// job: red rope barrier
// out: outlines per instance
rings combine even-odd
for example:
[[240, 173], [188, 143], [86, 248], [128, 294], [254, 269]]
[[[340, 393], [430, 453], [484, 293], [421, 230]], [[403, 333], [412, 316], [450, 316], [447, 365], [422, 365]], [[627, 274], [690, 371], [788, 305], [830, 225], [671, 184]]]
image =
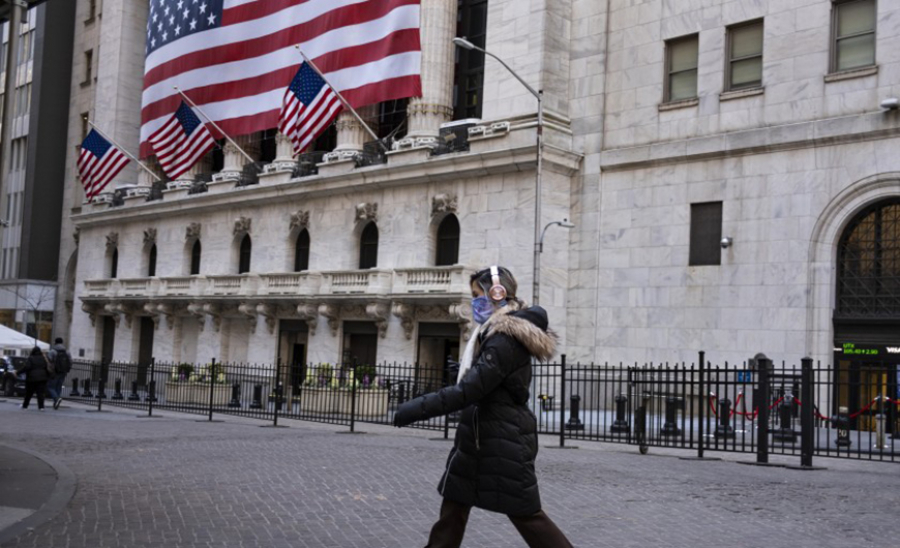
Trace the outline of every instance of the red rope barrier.
[[[818, 419], [829, 423], [832, 419], [821, 414], [817, 406], [813, 404], [814, 413]], [[802, 406], [802, 402], [798, 398], [794, 398], [794, 400], [798, 405]]]

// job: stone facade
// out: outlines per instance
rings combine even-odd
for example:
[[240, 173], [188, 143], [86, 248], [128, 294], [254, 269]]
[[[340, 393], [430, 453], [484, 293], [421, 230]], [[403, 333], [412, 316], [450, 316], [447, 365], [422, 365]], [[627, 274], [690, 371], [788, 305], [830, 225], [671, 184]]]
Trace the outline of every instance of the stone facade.
[[[900, 156], [891, 153], [900, 143], [900, 113], [879, 109], [880, 100], [900, 93], [900, 6], [878, 1], [875, 67], [836, 75], [829, 71], [832, 1], [820, 0], [771, 2], [627, 0], [532, 2], [526, 11], [514, 0], [489, 1], [486, 46], [544, 95], [546, 116], [541, 225], [569, 218], [577, 227], [548, 229], [541, 259], [542, 303], [548, 310], [570, 361], [693, 361], [701, 349], [713, 361], [741, 361], [760, 351], [778, 359], [833, 359], [836, 246], [845, 225], [863, 208], [883, 198], [900, 196]], [[100, 316], [117, 318], [113, 359], [138, 360], [141, 317], [155, 317], [154, 356], [174, 361], [219, 359], [270, 363], [285, 354], [280, 325], [299, 322], [308, 361], [341, 361], [347, 321], [376, 325], [378, 361], [417, 360], [417, 328], [423, 321], [456, 325], [464, 342], [469, 329], [467, 274], [489, 264], [504, 264], [518, 276], [521, 298], [531, 301], [537, 121], [534, 96], [490, 58], [485, 73], [482, 125], [472, 130], [471, 151], [434, 155], [424, 140], [387, 155], [387, 164], [357, 168], [349, 160], [320, 165], [318, 174], [294, 178], [289, 171], [273, 170], [250, 188], [218, 183], [201, 195], [173, 188], [160, 201], [126, 200], [125, 206], [84, 205], [72, 194], [73, 218], [79, 232], [77, 268], [62, 260], [59, 272], [71, 275], [77, 303], [71, 327], [72, 347], [99, 359], [103, 344]], [[410, 102], [411, 128], [419, 139], [433, 136], [447, 116], [452, 54], [446, 20], [456, 1], [423, 0], [423, 12], [436, 14], [421, 31], [428, 58], [423, 99]], [[743, 93], [723, 93], [727, 27], [757, 18], [764, 22], [763, 86]], [[121, 114], [122, 138], [134, 144], [141, 75], [122, 59], [100, 73], [95, 109]], [[697, 99], [680, 104], [664, 105], [666, 39], [698, 34]], [[691, 203], [722, 202], [722, 234], [733, 239], [716, 266], [689, 266]], [[458, 267], [434, 267], [436, 228], [451, 203], [461, 227]], [[104, 10], [119, 10], [114, 36], [99, 38], [103, 43], [142, 27], [146, 9], [106, 0]], [[359, 237], [369, 219], [379, 227], [378, 264], [374, 270], [358, 271]], [[300, 217], [310, 236], [309, 271], [291, 274]], [[189, 276], [192, 239], [185, 232], [199, 224], [203, 264], [200, 276]], [[147, 278], [145, 231], [156, 230], [157, 275]], [[118, 234], [119, 273], [109, 280], [110, 256], [103, 242], [112, 231]], [[237, 275], [241, 236], [252, 238], [251, 272]], [[358, 149], [359, 129], [344, 119], [346, 134], [338, 140], [348, 149]], [[251, 220], [236, 234], [235, 219]]]

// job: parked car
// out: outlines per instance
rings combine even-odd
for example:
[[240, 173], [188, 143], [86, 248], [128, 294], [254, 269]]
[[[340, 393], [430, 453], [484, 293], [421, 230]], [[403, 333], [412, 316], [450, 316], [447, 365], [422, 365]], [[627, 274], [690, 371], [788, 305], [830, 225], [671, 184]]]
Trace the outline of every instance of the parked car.
[[15, 396], [24, 397], [25, 389], [25, 373], [16, 374], [16, 369], [20, 369], [24, 366], [27, 359], [26, 357], [0, 356], [0, 387], [2, 389], [3, 395], [8, 397]]

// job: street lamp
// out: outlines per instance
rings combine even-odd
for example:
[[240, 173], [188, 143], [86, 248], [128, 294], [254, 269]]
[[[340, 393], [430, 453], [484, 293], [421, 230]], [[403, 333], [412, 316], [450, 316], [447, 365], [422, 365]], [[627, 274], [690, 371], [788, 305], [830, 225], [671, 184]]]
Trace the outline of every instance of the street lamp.
[[540, 237], [539, 246], [539, 252], [543, 252], [543, 243], [544, 237], [548, 228], [555, 225], [568, 229], [574, 228], [576, 225], [568, 221], [568, 219], [564, 219], [561, 221], [554, 221], [547, 223], [544, 227]]
[[541, 245], [542, 236], [541, 231], [541, 207], [542, 185], [543, 139], [544, 118], [543, 113], [543, 90], [536, 90], [531, 86], [500, 58], [464, 38], [457, 37], [452, 40], [456, 46], [467, 50], [478, 51], [495, 59], [504, 67], [537, 99], [538, 107], [538, 116], [536, 136], [537, 152], [537, 159], [535, 189], [534, 244], [533, 267], [533, 301], [535, 305], [539, 304], [539, 276]]

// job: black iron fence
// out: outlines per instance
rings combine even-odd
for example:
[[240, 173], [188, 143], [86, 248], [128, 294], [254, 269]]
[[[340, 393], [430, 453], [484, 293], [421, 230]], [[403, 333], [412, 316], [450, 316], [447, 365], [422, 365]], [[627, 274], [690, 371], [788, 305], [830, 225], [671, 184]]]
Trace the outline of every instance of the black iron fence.
[[[542, 434], [557, 435], [562, 447], [570, 440], [588, 440], [638, 445], [644, 453], [650, 446], [689, 450], [704, 458], [705, 452], [738, 452], [755, 454], [757, 462], [766, 463], [770, 454], [799, 456], [801, 466], [812, 466], [813, 456], [850, 458], [900, 462], [900, 397], [897, 372], [884, 369], [846, 370], [803, 360], [800, 365], [774, 364], [764, 357], [754, 362], [716, 366], [706, 363], [701, 352], [697, 363], [630, 364], [566, 364], [564, 355], [559, 364], [534, 364], [530, 405]], [[148, 364], [75, 362], [67, 380], [63, 396], [73, 400], [145, 410], [150, 415], [158, 409], [205, 415], [211, 420], [215, 414], [236, 415], [275, 422], [282, 418], [320, 422], [356, 429], [357, 423], [391, 424], [396, 408], [405, 401], [445, 386], [449, 377], [447, 370], [397, 362], [377, 365], [297, 364], [293, 366], [211, 362], [202, 364], [152, 362]], [[455, 415], [415, 424], [416, 428], [442, 431], [445, 438], [455, 426]]]

